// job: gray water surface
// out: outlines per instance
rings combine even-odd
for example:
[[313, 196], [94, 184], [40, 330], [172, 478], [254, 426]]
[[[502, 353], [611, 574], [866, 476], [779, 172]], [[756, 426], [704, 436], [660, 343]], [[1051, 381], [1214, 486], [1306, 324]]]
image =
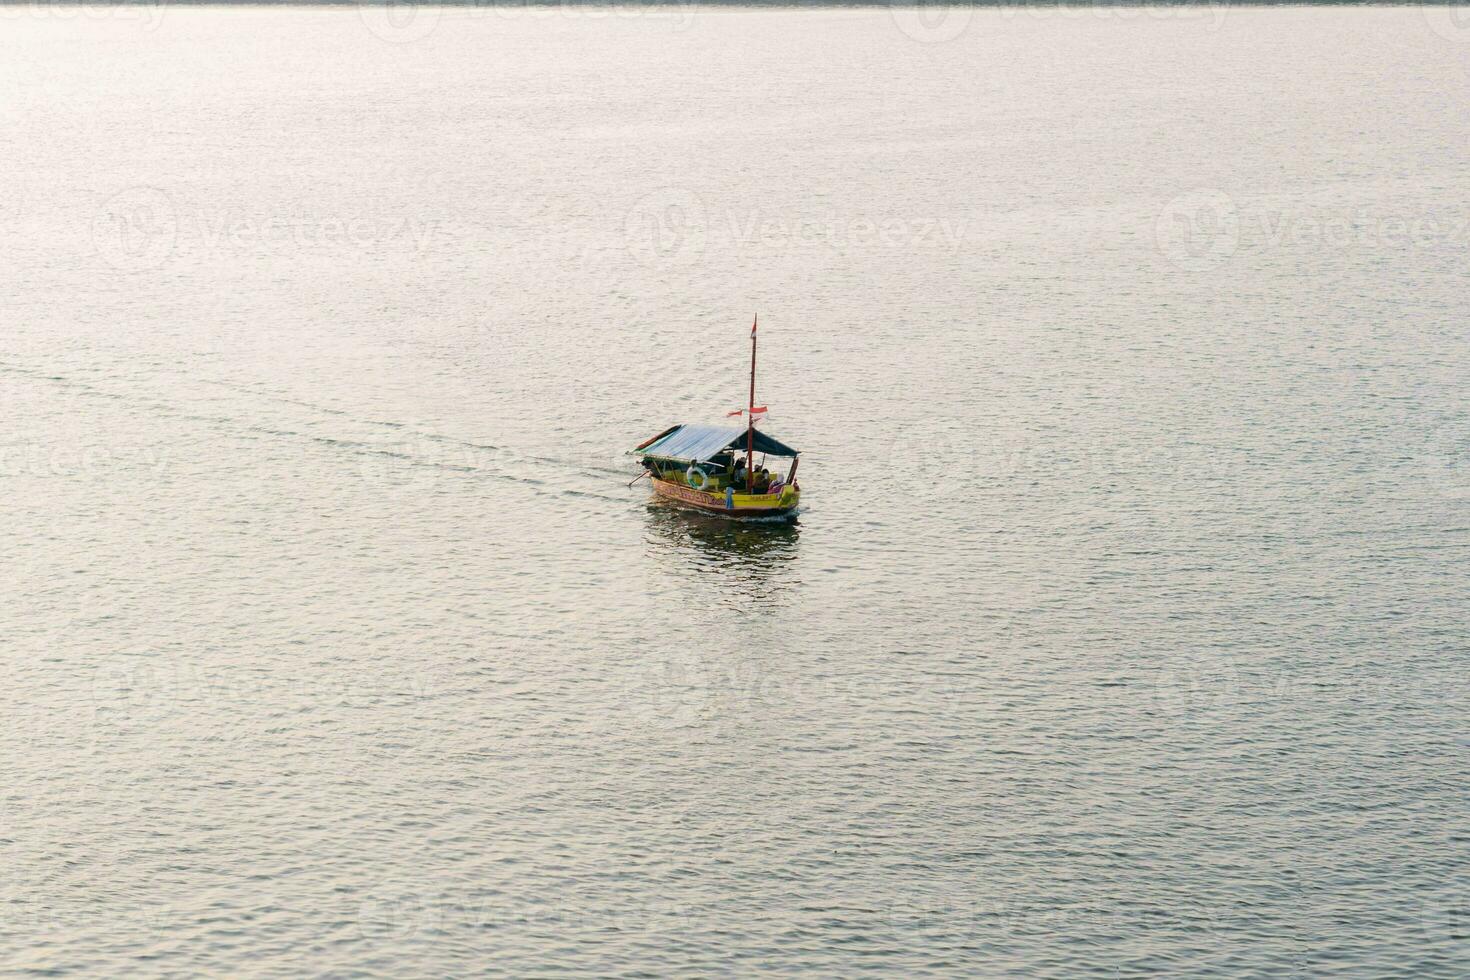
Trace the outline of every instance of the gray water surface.
[[[7, 8], [0, 36], [0, 399], [5, 587], [0, 609], [0, 969], [21, 974], [326, 975], [1462, 976], [1468, 971], [1466, 585], [1470, 578], [1470, 269], [1470, 30], [1454, 11], [1291, 9], [864, 11], [75, 8]], [[805, 512], [790, 526], [741, 527], [653, 505], [623, 451], [677, 421], [713, 421], [745, 403], [749, 317], [759, 309], [769, 431], [801, 449]]]

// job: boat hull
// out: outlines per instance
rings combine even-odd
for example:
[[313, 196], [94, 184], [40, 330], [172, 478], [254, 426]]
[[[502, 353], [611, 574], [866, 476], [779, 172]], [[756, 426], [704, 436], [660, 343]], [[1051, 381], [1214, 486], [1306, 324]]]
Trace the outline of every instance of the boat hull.
[[704, 511], [738, 519], [782, 517], [789, 516], [795, 512], [800, 503], [800, 491], [794, 487], [780, 494], [731, 494], [698, 491], [687, 486], [656, 478], [650, 478], [657, 494], [662, 497]]

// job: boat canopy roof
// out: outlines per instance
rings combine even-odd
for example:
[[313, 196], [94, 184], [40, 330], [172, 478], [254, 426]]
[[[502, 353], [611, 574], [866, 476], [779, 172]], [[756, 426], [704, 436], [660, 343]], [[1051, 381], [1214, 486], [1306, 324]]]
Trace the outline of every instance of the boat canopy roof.
[[[685, 424], [674, 427], [633, 450], [636, 454], [686, 462], [704, 462], [728, 449], [744, 450], [748, 432], [746, 426], [706, 425]], [[754, 450], [763, 454], [796, 458], [798, 451], [756, 429], [753, 442]]]

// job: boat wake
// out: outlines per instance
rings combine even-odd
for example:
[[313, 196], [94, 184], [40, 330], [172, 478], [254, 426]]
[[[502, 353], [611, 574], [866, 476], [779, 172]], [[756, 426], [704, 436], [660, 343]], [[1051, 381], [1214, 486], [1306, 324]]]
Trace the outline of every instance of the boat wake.
[[[569, 476], [592, 477], [601, 482], [610, 477], [626, 478], [627, 471], [572, 460], [523, 452], [509, 446], [455, 438], [395, 420], [357, 418], [343, 410], [252, 386], [213, 379], [192, 379], [192, 383], [231, 391], [246, 397], [307, 410], [352, 425], [380, 429], [394, 437], [391, 444], [253, 422], [246, 415], [201, 411], [147, 394], [114, 391], [103, 384], [40, 371], [13, 364], [0, 364], [1, 372], [45, 382], [76, 396], [127, 402], [146, 409], [149, 413], [182, 421], [200, 423], [246, 436], [305, 441], [363, 458], [365, 471], [371, 471], [373, 459], [389, 465], [474, 476], [517, 485], [540, 495], [600, 500], [624, 505], [636, 497], [632, 494], [618, 495], [562, 485]], [[542, 470], [545, 475], [516, 471], [529, 469]]]

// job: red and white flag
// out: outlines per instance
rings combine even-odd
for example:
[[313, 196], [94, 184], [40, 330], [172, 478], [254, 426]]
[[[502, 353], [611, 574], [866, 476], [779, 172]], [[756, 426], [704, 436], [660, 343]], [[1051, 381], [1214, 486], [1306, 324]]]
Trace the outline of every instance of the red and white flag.
[[[768, 410], [766, 406], [757, 406], [749, 410], [751, 419], [756, 422], [763, 420], [766, 416]], [[743, 409], [727, 412], [727, 417], [742, 416], [747, 412]]]
[[756, 335], [758, 322], [758, 313], [754, 317], [751, 334], [753, 338]]

